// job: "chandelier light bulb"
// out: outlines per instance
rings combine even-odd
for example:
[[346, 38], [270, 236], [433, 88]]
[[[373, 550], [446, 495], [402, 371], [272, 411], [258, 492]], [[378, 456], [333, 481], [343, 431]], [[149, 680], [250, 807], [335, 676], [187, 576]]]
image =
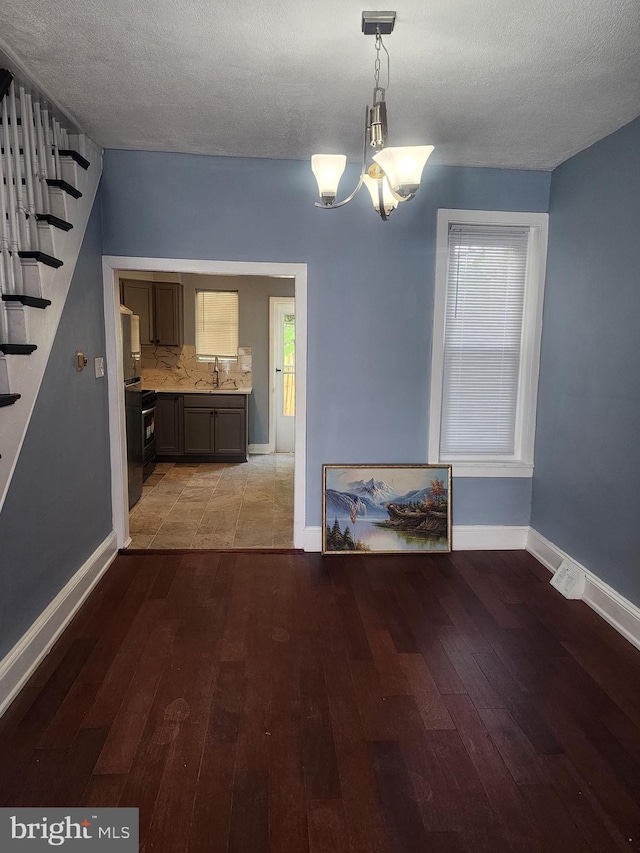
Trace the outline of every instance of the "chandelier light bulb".
[[434, 148], [431, 144], [426, 146], [388, 147], [383, 149], [373, 156], [373, 160], [383, 169], [394, 192], [406, 197], [415, 193], [419, 187], [423, 169]]
[[346, 155], [313, 155], [311, 159], [312, 170], [317, 180], [319, 194], [325, 204], [330, 204], [335, 199], [340, 179], [346, 167]]
[[379, 191], [380, 183], [382, 184], [383, 206], [384, 211], [387, 215], [398, 206], [399, 201], [392, 193], [387, 180], [384, 175], [378, 178], [371, 177], [367, 173], [363, 179], [364, 184], [369, 192], [374, 207], [377, 212], [380, 212], [380, 198]]

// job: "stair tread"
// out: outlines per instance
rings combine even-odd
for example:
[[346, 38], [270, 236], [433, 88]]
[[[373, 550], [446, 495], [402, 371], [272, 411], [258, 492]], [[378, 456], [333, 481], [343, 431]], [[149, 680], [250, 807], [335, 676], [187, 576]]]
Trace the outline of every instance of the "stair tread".
[[46, 183], [50, 187], [60, 188], [68, 194], [77, 199], [82, 198], [82, 192], [63, 179], [47, 179]]
[[64, 265], [62, 261], [48, 254], [38, 250], [32, 250], [30, 251], [18, 251], [18, 257], [25, 259], [32, 259], [56, 269]]
[[50, 213], [46, 214], [37, 213], [35, 216], [37, 221], [45, 222], [63, 231], [70, 231], [73, 227], [72, 223], [66, 221]]
[[36, 345], [26, 344], [20, 344], [0, 343], [0, 351], [6, 355], [29, 355], [38, 348]]
[[4, 294], [2, 297], [2, 301], [9, 302], [19, 302], [26, 306], [39, 308], [43, 309], [51, 305], [51, 301], [46, 299], [25, 294]]
[[90, 162], [77, 151], [72, 149], [59, 149], [59, 156], [64, 157], [69, 157], [86, 171], [90, 167]]
[[21, 394], [0, 394], [0, 407], [11, 405], [21, 398]]

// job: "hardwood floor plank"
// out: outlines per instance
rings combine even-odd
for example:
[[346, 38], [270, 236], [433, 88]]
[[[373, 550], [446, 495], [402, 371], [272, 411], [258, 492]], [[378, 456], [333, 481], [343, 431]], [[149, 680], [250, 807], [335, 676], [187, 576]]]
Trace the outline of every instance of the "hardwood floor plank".
[[406, 765], [399, 744], [392, 741], [378, 741], [370, 745], [377, 777], [379, 793], [385, 821], [390, 839], [390, 849], [396, 853], [422, 853], [427, 847], [427, 838]]
[[254, 853], [267, 853], [269, 848], [268, 813], [269, 789], [268, 774], [260, 771], [240, 770], [236, 772], [233, 788], [233, 800], [228, 853], [245, 853], [250, 850]]
[[218, 667], [215, 687], [212, 698], [192, 815], [188, 849], [190, 853], [209, 853], [213, 850], [225, 851], [228, 847], [238, 734], [245, 709], [246, 679], [245, 662], [221, 662]]
[[308, 803], [309, 845], [309, 853], [349, 853], [350, 849], [345, 817], [341, 799], [335, 800], [313, 800]]
[[489, 733], [483, 724], [471, 700], [467, 697], [450, 695], [445, 699], [463, 743], [475, 767], [491, 805], [500, 823], [504, 837], [509, 849], [521, 851], [533, 851], [539, 849], [536, 839], [536, 834], [529, 820], [528, 813], [518, 789]]
[[269, 843], [268, 848], [271, 853], [288, 853], [294, 850], [300, 853], [309, 853], [309, 832], [301, 740], [301, 718], [297, 715], [279, 716], [271, 721], [271, 765], [269, 775], [269, 803], [268, 807]]
[[424, 727], [428, 730], [451, 729], [455, 727], [450, 715], [429, 668], [423, 656], [410, 654], [402, 656], [401, 662], [408, 680], [411, 692], [419, 709]]
[[140, 660], [139, 665], [127, 689], [110, 729], [105, 743], [96, 765], [95, 772], [99, 774], [127, 774], [130, 769], [152, 707], [158, 686], [167, 664], [167, 660], [180, 622], [176, 619], [163, 621], [157, 625], [151, 635]]
[[600, 853], [609, 853], [612, 849], [629, 850], [628, 843], [591, 792], [589, 784], [578, 772], [566, 756], [562, 755], [541, 756], [540, 761], [557, 794], [571, 815], [574, 822], [581, 831], [583, 837], [588, 839], [592, 848]]
[[126, 774], [100, 775], [95, 774], [91, 776], [83, 795], [81, 805], [88, 806], [110, 808], [114, 808], [118, 806], [127, 778]]

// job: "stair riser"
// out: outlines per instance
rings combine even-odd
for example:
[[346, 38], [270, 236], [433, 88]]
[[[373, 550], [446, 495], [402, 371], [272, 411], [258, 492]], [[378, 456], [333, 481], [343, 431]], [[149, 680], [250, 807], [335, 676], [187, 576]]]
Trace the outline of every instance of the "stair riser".
[[49, 210], [48, 212], [66, 221], [73, 221], [72, 217], [73, 201], [63, 190], [57, 187], [48, 187], [49, 199]]
[[80, 187], [82, 179], [81, 172], [83, 171], [74, 160], [69, 157], [60, 157], [61, 174], [60, 177], [75, 187]]
[[6, 343], [17, 344], [24, 344], [28, 343], [27, 336], [28, 338], [27, 320], [24, 307], [18, 303], [4, 303], [7, 326], [7, 339]]
[[5, 355], [0, 355], [0, 394], [7, 394], [11, 393], [10, 386], [7, 361]]
[[63, 231], [45, 222], [38, 222], [37, 226], [38, 236], [38, 248], [39, 250], [56, 258], [60, 258], [63, 254], [65, 242], [66, 232]]

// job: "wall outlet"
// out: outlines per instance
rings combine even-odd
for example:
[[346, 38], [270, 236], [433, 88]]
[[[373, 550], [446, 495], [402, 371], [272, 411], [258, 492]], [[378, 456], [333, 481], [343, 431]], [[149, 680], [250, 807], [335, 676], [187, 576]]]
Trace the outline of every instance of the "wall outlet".
[[95, 377], [98, 378], [104, 377], [105, 373], [104, 366], [104, 357], [96, 357], [94, 361], [95, 369]]
[[578, 565], [565, 558], [554, 574], [550, 582], [566, 599], [582, 599], [584, 594], [585, 584], [586, 579], [584, 573]]

